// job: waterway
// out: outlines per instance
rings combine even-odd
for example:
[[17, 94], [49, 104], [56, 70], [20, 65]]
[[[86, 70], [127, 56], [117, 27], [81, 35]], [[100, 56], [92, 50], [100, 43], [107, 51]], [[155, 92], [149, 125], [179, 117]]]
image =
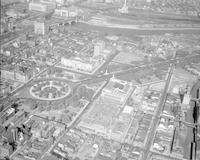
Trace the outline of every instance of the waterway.
[[[189, 128], [188, 126], [186, 141], [185, 139], [185, 155], [188, 159], [189, 157], [189, 156], [191, 152], [191, 142], [193, 142], [194, 137], [193, 128]], [[186, 121], [190, 123], [194, 123], [194, 119], [193, 115], [195, 104], [193, 101], [190, 103], [191, 108], [190, 106], [190, 108], [186, 114]], [[200, 87], [200, 79], [193, 87], [191, 91], [191, 95], [193, 98], [197, 98], [197, 92]], [[197, 146], [197, 150], [200, 150], [200, 146], [198, 144]], [[198, 156], [197, 159], [198, 160], [200, 159], [200, 154], [198, 155], [196, 156]]]
[[75, 28], [80, 29], [86, 31], [99, 31], [105, 33], [119, 35], [128, 36], [126, 37], [131, 37], [135, 35], [160, 35], [168, 33], [179, 34], [200, 34], [200, 28], [199, 30], [195, 29], [186, 29], [182, 28], [168, 29], [162, 28], [164, 29], [155, 30], [157, 29], [152, 30], [147, 28], [148, 29], [137, 29], [119, 28], [114, 28], [102, 26], [92, 25], [84, 23], [78, 22], [80, 23], [70, 26], [67, 27], [71, 28]]

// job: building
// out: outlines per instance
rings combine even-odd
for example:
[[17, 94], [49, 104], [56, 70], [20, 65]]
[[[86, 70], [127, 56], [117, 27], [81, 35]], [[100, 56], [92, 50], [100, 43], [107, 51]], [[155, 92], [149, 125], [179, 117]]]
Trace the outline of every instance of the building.
[[17, 18], [18, 16], [17, 10], [16, 12], [14, 9], [9, 9], [11, 10], [6, 11], [6, 15], [13, 18]]
[[56, 3], [58, 5], [64, 5], [66, 1], [67, 0], [40, 0], [40, 2], [50, 2], [48, 3], [52, 2], [50, 3]]
[[115, 2], [115, 0], [105, 0], [105, 3], [111, 3]]
[[116, 122], [112, 129], [111, 138], [112, 139], [119, 142], [124, 143], [125, 137], [128, 131], [128, 129], [130, 125], [132, 119], [133, 111], [134, 113], [134, 108], [130, 106], [125, 106], [122, 112], [120, 113], [119, 118]]
[[[1, 78], [9, 80], [14, 80], [22, 82], [27, 82], [33, 75], [33, 71], [34, 70], [30, 69], [24, 72], [20, 71], [15, 68], [16, 69], [11, 70], [5, 69], [1, 70]], [[10, 88], [6, 88], [9, 90], [10, 90]]]
[[12, 146], [6, 143], [5, 144], [1, 144], [0, 147], [0, 151], [1, 155], [0, 153], [0, 160], [2, 158], [3, 159], [5, 157], [9, 157], [13, 152]]
[[190, 101], [191, 99], [190, 94], [187, 93], [185, 94], [184, 95], [182, 104], [185, 105], [189, 106]]
[[91, 72], [95, 69], [93, 68], [96, 68], [98, 64], [98, 61], [94, 60], [88, 60], [88, 61], [80, 59], [81, 58], [76, 57], [70, 58], [66, 57], [62, 57], [61, 60], [61, 64], [65, 66], [74, 69], [72, 70], [77, 70]]
[[56, 3], [60, 5], [64, 5], [66, 0], [55, 0]]
[[20, 111], [17, 112], [14, 117], [10, 123], [10, 124], [14, 126], [18, 126], [25, 120], [26, 116], [26, 112], [20, 110]]
[[35, 21], [34, 24], [34, 30], [35, 34], [39, 34], [44, 35], [46, 33], [47, 29], [46, 25], [45, 27], [45, 22], [43, 22]]
[[11, 85], [10, 87], [9, 83], [5, 83], [7, 82], [3, 83], [0, 83], [0, 96], [2, 96], [6, 95], [11, 92]]
[[5, 68], [6, 69], [1, 69], [1, 78], [13, 80], [15, 79], [15, 72], [12, 70], [7, 69]]
[[3, 127], [0, 123], [0, 139], [2, 139], [2, 136], [5, 131], [5, 127]]
[[54, 16], [56, 16], [68, 18], [68, 17], [71, 18], [78, 17], [76, 16], [82, 15], [82, 10], [76, 7], [72, 6], [67, 8], [66, 7], [56, 8], [54, 12]]
[[29, 70], [25, 72], [20, 71], [16, 71], [15, 73], [15, 77], [17, 81], [23, 82], [27, 82], [32, 76], [32, 73], [31, 72], [33, 71]]
[[81, 9], [74, 6], [70, 6], [68, 9], [69, 15], [69, 17], [73, 17], [82, 16], [83, 12]]
[[94, 46], [94, 55], [92, 56], [96, 56], [101, 55], [101, 54], [105, 48], [105, 42], [101, 40], [102, 41], [98, 41]]
[[86, 120], [82, 121], [81, 121], [78, 127], [83, 131], [86, 133], [91, 134], [96, 134], [102, 136], [106, 138], [110, 138], [110, 136], [111, 132], [104, 126], [99, 123], [100, 124], [96, 123], [90, 123], [86, 122]]
[[124, 135], [127, 129], [128, 126], [129, 125], [121, 121], [117, 121], [114, 126], [112, 130], [111, 137], [111, 139], [115, 140], [115, 141], [123, 143], [124, 142], [124, 138], [125, 136]]
[[106, 138], [110, 138], [113, 126], [114, 123], [117, 116], [120, 111], [120, 106], [115, 104], [108, 103], [100, 100], [99, 102], [95, 102], [95, 103], [88, 113], [79, 124], [78, 127], [78, 128], [87, 133], [92, 134], [96, 134], [102, 136]]
[[105, 88], [103, 88], [101, 96], [108, 101], [112, 101], [112, 103], [121, 104], [125, 103], [132, 90], [132, 86], [131, 83], [125, 81], [119, 80], [113, 77], [110, 80], [110, 81]]
[[58, 9], [55, 9], [54, 14], [56, 16], [65, 17], [69, 17], [69, 12], [67, 8], [62, 8]]
[[33, 11], [46, 12], [50, 12], [54, 10], [56, 8], [56, 4], [52, 2], [48, 2], [44, 1], [46, 2], [42, 1], [43, 2], [37, 1], [33, 1], [29, 3], [29, 10]]
[[14, 116], [15, 113], [15, 109], [13, 108], [9, 108], [6, 110], [1, 112], [1, 114], [0, 121], [2, 125], [5, 121], [6, 121], [13, 116]]
[[119, 117], [120, 120], [126, 122], [130, 122], [131, 120], [132, 114], [133, 116], [134, 108], [130, 106], [125, 106], [122, 112]]
[[13, 138], [13, 140], [16, 142], [18, 138], [18, 132], [16, 128], [14, 126], [13, 128], [12, 126], [11, 131]]
[[118, 9], [119, 12], [122, 13], [128, 13], [128, 9], [127, 0], [124, 0], [124, 2], [123, 7]]
[[126, 101], [126, 100], [131, 93], [132, 87], [130, 83], [116, 79], [113, 77], [107, 85], [102, 91], [102, 94], [100, 98], [94, 103], [93, 107], [89, 110], [87, 114], [78, 125], [78, 128], [87, 133], [99, 135], [109, 139], [113, 139], [119, 142], [123, 142], [128, 125], [130, 123], [133, 111], [133, 107], [126, 106], [120, 115], [119, 117], [119, 114]]
[[58, 160], [60, 159], [53, 155], [48, 155], [44, 157], [43, 160]]

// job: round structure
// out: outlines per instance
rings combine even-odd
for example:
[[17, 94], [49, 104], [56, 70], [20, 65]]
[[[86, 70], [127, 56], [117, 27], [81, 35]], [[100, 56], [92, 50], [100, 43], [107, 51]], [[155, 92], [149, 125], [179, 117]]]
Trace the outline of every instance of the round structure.
[[60, 80], [38, 80], [30, 89], [30, 94], [35, 98], [42, 100], [58, 100], [66, 97], [70, 94], [71, 90], [70, 86], [67, 83], [67, 82]]

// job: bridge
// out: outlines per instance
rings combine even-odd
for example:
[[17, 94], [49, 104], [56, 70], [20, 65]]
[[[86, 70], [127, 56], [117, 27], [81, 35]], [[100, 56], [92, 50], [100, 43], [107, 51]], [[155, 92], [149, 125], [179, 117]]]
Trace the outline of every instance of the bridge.
[[71, 18], [65, 17], [67, 18], [63, 17], [54, 15], [52, 15], [52, 18], [56, 18], [52, 20], [55, 20], [55, 23], [52, 24], [66, 25], [72, 25], [77, 23], [83, 21], [83, 17], [82, 16], [70, 17]]

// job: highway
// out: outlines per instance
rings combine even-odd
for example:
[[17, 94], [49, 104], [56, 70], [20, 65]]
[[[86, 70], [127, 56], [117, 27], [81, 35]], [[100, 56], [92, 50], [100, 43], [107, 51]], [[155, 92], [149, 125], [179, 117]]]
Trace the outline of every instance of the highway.
[[148, 137], [147, 142], [145, 148], [146, 152], [143, 154], [143, 158], [141, 159], [145, 160], [149, 160], [146, 158], [148, 158], [148, 154], [149, 152], [154, 139], [154, 134], [155, 136], [157, 126], [159, 122], [159, 116], [162, 112], [166, 99], [168, 90], [170, 83], [171, 78], [175, 67], [174, 63], [170, 68], [166, 81], [165, 87], [162, 95], [158, 106], [156, 112], [156, 118], [153, 119], [152, 129], [151, 127], [150, 130], [150, 135]]

